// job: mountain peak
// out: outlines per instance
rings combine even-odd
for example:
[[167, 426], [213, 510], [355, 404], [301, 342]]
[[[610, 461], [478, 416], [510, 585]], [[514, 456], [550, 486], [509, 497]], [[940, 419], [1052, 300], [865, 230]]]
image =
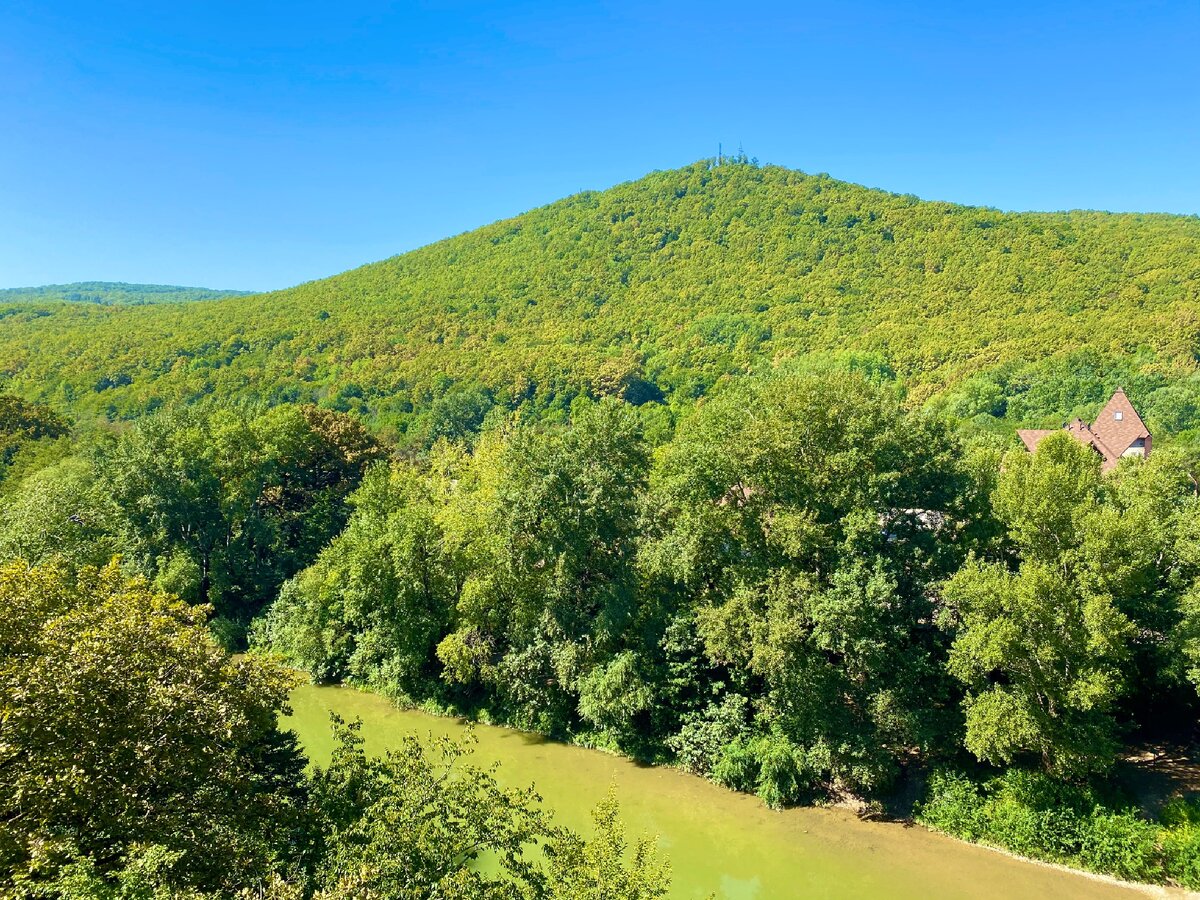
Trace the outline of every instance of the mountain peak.
[[[404, 254], [289, 290], [196, 304], [157, 305], [135, 310], [10, 308], [0, 338], [3, 387], [37, 397], [72, 396], [71, 405], [119, 416], [134, 415], [164, 395], [188, 399], [224, 392], [273, 402], [304, 399], [353, 410], [400, 427], [447, 393], [478, 389], [511, 403], [568, 404], [575, 395], [621, 392], [634, 382], [673, 403], [687, 403], [726, 376], [765, 369], [811, 353], [864, 355], [905, 382], [914, 398], [928, 397], [977, 373], [1083, 350], [1105, 358], [1133, 353], [1160, 369], [1193, 369], [1200, 311], [1200, 220], [1190, 217], [1089, 213], [1016, 213], [923, 200], [780, 167], [704, 160], [599, 191], [585, 192]], [[92, 391], [97, 367], [113, 371], [103, 392]]]

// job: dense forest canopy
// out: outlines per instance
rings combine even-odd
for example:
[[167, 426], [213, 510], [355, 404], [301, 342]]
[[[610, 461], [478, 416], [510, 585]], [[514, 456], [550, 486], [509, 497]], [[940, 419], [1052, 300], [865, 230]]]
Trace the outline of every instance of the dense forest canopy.
[[[918, 200], [778, 167], [705, 161], [598, 192], [588, 192], [397, 257], [284, 291], [206, 303], [147, 307], [0, 305], [0, 388], [82, 417], [132, 418], [167, 403], [211, 397], [310, 402], [362, 415], [397, 432], [427, 435], [446, 415], [481, 419], [488, 407], [525, 405], [560, 419], [576, 395], [608, 395], [685, 407], [726, 376], [769, 368], [813, 354], [856, 354], [864, 365], [895, 375], [910, 390], [909, 405], [935, 398], [957, 415], [1027, 422], [1068, 415], [1102, 401], [1118, 380], [1175, 430], [1194, 427], [1200, 391], [1192, 382], [1200, 340], [1200, 217], [1094, 213], [1013, 213]], [[1150, 400], [1150, 393], [1169, 387], [1175, 392]]]
[[[340, 748], [331, 767], [311, 772], [273, 724], [288, 683], [262, 656], [273, 655], [320, 681], [357, 683], [403, 701], [505, 723], [682, 767], [777, 806], [851, 795], [872, 809], [907, 791], [920, 820], [953, 833], [1122, 877], [1200, 886], [1200, 804], [1182, 797], [1158, 811], [1140, 808], [1122, 779], [1123, 759], [1137, 743], [1190, 740], [1200, 711], [1200, 218], [1089, 213], [1020, 214], [926, 202], [745, 161], [699, 164], [566, 201], [383, 262], [276, 294], [157, 306], [0, 304], [0, 700], [11, 723], [0, 741], [0, 878], [23, 879], [29, 896], [139, 896], [126, 883], [282, 897], [662, 896], [665, 875], [643, 844], [627, 867], [613, 808], [599, 809], [597, 842], [552, 827], [528, 794], [500, 791], [490, 773], [456, 765], [461, 749], [409, 746], [381, 762], [365, 756], [353, 726], [336, 725]], [[1102, 473], [1100, 456], [1067, 434], [1051, 434], [1028, 454], [1011, 429], [1092, 414], [1120, 383], [1154, 431], [1154, 454]], [[229, 755], [228, 782], [202, 783], [210, 744]], [[70, 749], [91, 716], [107, 723], [106, 746]], [[504, 858], [495, 884], [471, 865], [475, 847]], [[161, 753], [177, 736], [200, 760]], [[199, 788], [214, 791], [211, 821], [196, 806]], [[240, 869], [215, 864], [230, 847], [242, 847]], [[529, 866], [522, 848], [544, 847], [544, 866]], [[214, 708], [239, 723], [231, 743]]]
[[246, 296], [253, 292], [212, 289], [169, 285], [133, 284], [118, 282], [80, 282], [76, 283], [0, 289], [0, 305], [22, 302], [51, 303], [59, 302], [104, 305], [139, 305], [207, 300], [235, 296]]
[[[25, 680], [39, 606], [84, 589], [107, 615], [146, 595], [232, 648], [277, 656], [320, 681], [357, 683], [405, 702], [506, 723], [688, 769], [779, 806], [849, 795], [874, 805], [932, 773], [921, 819], [949, 831], [1129, 878], [1200, 885], [1200, 807], [1184, 799], [1149, 820], [1122, 786], [1122, 757], [1137, 743], [1185, 740], [1200, 712], [1200, 456], [1182, 439], [1104, 475], [1099, 455], [1064, 432], [1049, 436], [1031, 454], [924, 410], [907, 410], [895, 383], [837, 369], [745, 378], [685, 414], [667, 438], [642, 408], [613, 398], [574, 401], [566, 423], [491, 414], [478, 433], [392, 453], [351, 415], [304, 405], [209, 404], [153, 413], [117, 434], [64, 435], [52, 412], [16, 399], [8, 402], [15, 452], [0, 486], [0, 546], [13, 616], [0, 689], [28, 704], [30, 741], [74, 721], [44, 709]], [[320, 834], [354, 835], [329, 877], [391, 865], [402, 885], [408, 869], [388, 852], [389, 821], [410, 815], [403, 801], [380, 794], [380, 821], [316, 826]], [[85, 612], [80, 646], [71, 644], [76, 619], [48, 620], [45, 678], [104, 649], [109, 621]], [[62, 839], [64, 860], [79, 846], [66, 808], [41, 826], [16, 813], [16, 866], [49, 834]], [[82, 848], [81, 864], [121, 878], [102, 848]], [[482, 830], [499, 838], [530, 823], [500, 819]], [[0, 736], [0, 760], [32, 752]], [[347, 734], [346, 766], [366, 767]], [[184, 848], [192, 866], [205, 867], [203, 852]], [[268, 829], [253, 840], [297, 840]]]

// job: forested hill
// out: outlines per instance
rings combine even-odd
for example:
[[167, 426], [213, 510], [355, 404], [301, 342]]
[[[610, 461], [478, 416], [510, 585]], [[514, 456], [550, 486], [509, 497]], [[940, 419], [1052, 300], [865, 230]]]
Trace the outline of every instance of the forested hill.
[[18, 302], [54, 303], [58, 302], [83, 303], [102, 305], [138, 305], [207, 300], [236, 296], [247, 296], [253, 292], [230, 290], [218, 290], [170, 285], [134, 284], [119, 282], [79, 282], [75, 283], [0, 289], [0, 306]]
[[[598, 192], [587, 192], [397, 257], [284, 291], [196, 304], [142, 306], [0, 306], [0, 387], [75, 414], [131, 417], [163, 403], [211, 396], [313, 401], [406, 429], [444, 395], [471, 408], [524, 401], [544, 412], [566, 406], [580, 391], [683, 404], [707, 391], [722, 375], [775, 366], [813, 351], [839, 354], [901, 378], [913, 403], [950, 395], [962, 415], [1058, 416], [1099, 399], [1115, 378], [1143, 397], [1193, 373], [1200, 344], [1200, 217], [1085, 212], [1016, 213], [918, 200], [778, 167], [702, 162]], [[1065, 387], [1055, 364], [1076, 379]]]

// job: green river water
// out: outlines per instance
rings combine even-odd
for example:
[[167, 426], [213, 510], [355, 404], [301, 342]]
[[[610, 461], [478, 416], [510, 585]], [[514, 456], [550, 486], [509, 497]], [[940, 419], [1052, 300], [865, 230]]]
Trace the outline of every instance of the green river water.
[[[767, 898], [1109, 898], [1146, 896], [1136, 889], [1016, 859], [915, 827], [860, 821], [848, 811], [836, 809], [767, 810], [755, 797], [738, 794], [675, 770], [643, 766], [609, 754], [555, 743], [534, 735], [496, 727], [476, 726], [475, 764], [501, 763], [500, 778], [509, 785], [534, 785], [562, 824], [587, 830], [590, 810], [615, 784], [623, 821], [632, 832], [653, 834], [672, 865], [673, 897], [702, 897], [712, 893], [727, 900], [761, 900]], [[403, 733], [458, 735], [465, 729], [461, 721], [398, 708], [382, 697], [347, 688], [302, 686], [292, 695], [293, 714], [287, 721], [315, 762], [325, 763], [332, 749], [328, 717], [333, 711], [348, 719], [361, 718], [368, 751], [380, 751], [397, 742]]]

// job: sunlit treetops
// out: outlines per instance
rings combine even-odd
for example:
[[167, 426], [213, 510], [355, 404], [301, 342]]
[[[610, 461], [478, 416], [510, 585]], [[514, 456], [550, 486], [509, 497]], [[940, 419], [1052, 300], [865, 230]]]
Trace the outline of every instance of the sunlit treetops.
[[[910, 406], [932, 401], [960, 417], [988, 416], [1035, 425], [1076, 412], [1091, 415], [1120, 382], [1154, 419], [1149, 394], [1193, 374], [1200, 340], [1200, 217], [1090, 212], [1017, 213], [919, 200], [779, 167], [701, 162], [597, 192], [587, 192], [390, 259], [284, 291], [193, 304], [126, 306], [0, 304], [0, 388], [83, 417], [131, 418], [162, 405], [211, 397], [310, 402], [358, 414], [401, 433], [428, 430], [434, 404], [446, 398], [480, 419], [492, 405], [525, 406], [559, 419], [580, 393], [686, 406], [729, 376], [828, 356], [903, 382]], [[1194, 426], [1188, 412], [1174, 429]], [[1180, 416], [1177, 402], [1164, 415]]]

